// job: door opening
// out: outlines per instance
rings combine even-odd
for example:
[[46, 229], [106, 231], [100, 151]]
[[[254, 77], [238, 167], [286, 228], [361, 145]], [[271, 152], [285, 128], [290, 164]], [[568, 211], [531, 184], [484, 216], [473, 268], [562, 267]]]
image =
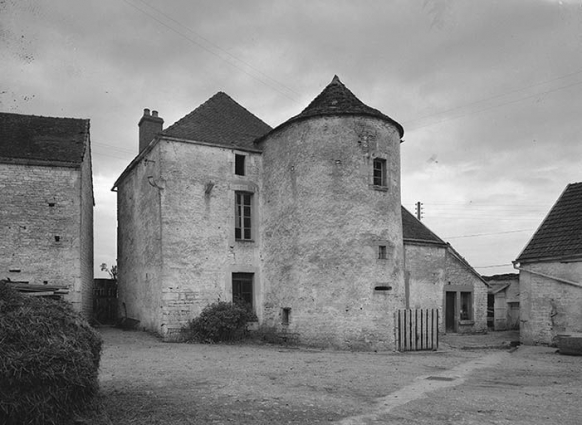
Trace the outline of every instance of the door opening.
[[446, 294], [445, 317], [445, 326], [446, 332], [453, 332], [453, 333], [457, 331], [456, 310], [456, 306], [457, 302], [456, 298], [457, 294], [456, 292], [451, 292], [447, 291]]

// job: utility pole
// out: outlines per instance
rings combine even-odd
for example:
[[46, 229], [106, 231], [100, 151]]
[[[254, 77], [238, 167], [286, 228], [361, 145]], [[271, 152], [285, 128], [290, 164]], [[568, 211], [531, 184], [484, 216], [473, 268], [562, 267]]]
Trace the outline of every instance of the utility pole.
[[416, 216], [419, 221], [422, 219], [423, 214], [422, 207], [423, 203], [419, 201], [419, 202], [416, 203], [416, 209], [415, 207]]

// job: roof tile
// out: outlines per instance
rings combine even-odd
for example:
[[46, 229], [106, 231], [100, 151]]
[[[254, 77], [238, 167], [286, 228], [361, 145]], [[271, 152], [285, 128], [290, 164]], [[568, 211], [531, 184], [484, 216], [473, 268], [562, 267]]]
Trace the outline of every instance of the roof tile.
[[82, 162], [85, 149], [85, 142], [89, 133], [89, 120], [85, 119], [63, 118], [49, 117], [8, 113], [0, 113], [0, 158], [12, 160], [71, 163], [78, 164]]
[[402, 213], [403, 236], [404, 240], [411, 240], [423, 242], [442, 244], [447, 244], [430, 230], [420, 221], [416, 217], [403, 207], [401, 207]]
[[570, 257], [582, 255], [582, 183], [573, 183], [568, 185], [516, 261], [521, 262], [544, 259]]
[[193, 111], [162, 132], [165, 136], [229, 146], [256, 149], [252, 141], [270, 131], [271, 127], [240, 105], [225, 93], [219, 92]]
[[[401, 138], [404, 133], [403, 127], [391, 118], [376, 109], [369, 107], [357, 98], [339, 79], [336, 75], [328, 85], [302, 112], [276, 127], [273, 131], [276, 131], [293, 122], [312, 117], [323, 116], [352, 115], [366, 115], [376, 117], [389, 122], [397, 128]], [[256, 143], [260, 142], [264, 137], [256, 141]]]

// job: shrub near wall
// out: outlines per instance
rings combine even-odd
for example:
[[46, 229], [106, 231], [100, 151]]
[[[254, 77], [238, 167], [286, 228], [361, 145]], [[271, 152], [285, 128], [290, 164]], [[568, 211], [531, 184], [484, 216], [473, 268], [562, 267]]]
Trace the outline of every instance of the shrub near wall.
[[193, 342], [210, 343], [235, 341], [243, 339], [246, 335], [246, 331], [247, 323], [257, 321], [256, 316], [248, 306], [242, 303], [218, 301], [205, 307], [199, 316], [189, 322], [182, 330], [182, 336], [186, 342]]
[[0, 424], [65, 424], [89, 406], [98, 390], [98, 373], [102, 342], [100, 335], [88, 325], [86, 321], [65, 302], [35, 297], [26, 297], [10, 288], [6, 282], [0, 280]]

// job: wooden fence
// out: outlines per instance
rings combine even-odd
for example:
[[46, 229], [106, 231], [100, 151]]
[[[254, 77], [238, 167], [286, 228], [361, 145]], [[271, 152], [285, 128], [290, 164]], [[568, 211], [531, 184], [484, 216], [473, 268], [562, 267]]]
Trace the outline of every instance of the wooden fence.
[[400, 351], [438, 350], [438, 335], [439, 313], [439, 309], [403, 309], [395, 312], [395, 335], [396, 349]]

